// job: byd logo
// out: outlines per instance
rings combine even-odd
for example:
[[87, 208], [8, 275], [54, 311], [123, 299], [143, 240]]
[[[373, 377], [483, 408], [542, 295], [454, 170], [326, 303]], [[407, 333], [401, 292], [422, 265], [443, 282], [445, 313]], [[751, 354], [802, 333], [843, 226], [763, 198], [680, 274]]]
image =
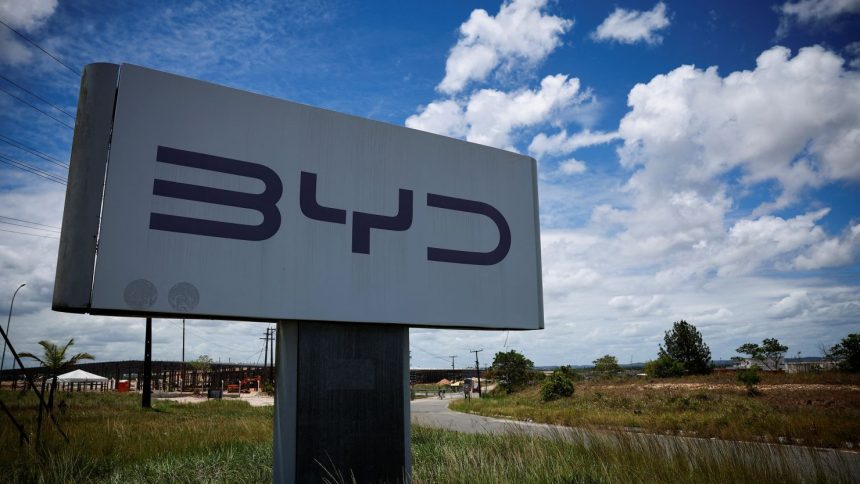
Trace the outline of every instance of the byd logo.
[[[255, 210], [262, 214], [264, 220], [258, 225], [251, 225], [217, 221], [158, 213], [150, 213], [149, 229], [214, 237], [254, 241], [266, 240], [276, 234], [281, 224], [281, 214], [277, 206], [283, 192], [283, 183], [274, 171], [264, 165], [161, 146], [158, 146], [156, 161], [164, 163], [242, 176], [259, 180], [266, 186], [262, 193], [254, 194], [158, 179], [154, 180], [153, 195]], [[510, 229], [505, 218], [496, 208], [484, 202], [428, 193], [425, 202], [430, 207], [482, 215], [492, 220], [499, 232], [499, 244], [490, 252], [479, 252], [427, 247], [427, 260], [441, 262], [475, 265], [493, 265], [503, 260], [509, 252], [511, 241]], [[398, 214], [391, 216], [352, 211], [352, 253], [370, 254], [370, 230], [406, 231], [411, 227], [413, 216], [413, 190], [399, 189]], [[299, 203], [302, 214], [311, 220], [346, 225], [347, 210], [320, 205], [316, 199], [317, 174], [303, 171], [300, 178]]]

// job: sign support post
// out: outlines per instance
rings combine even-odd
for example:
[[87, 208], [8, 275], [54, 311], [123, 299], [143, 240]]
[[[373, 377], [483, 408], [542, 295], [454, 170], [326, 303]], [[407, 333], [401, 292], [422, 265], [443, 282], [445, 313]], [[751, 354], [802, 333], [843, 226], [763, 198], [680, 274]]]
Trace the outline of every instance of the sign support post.
[[151, 364], [152, 327], [152, 318], [146, 318], [145, 348], [144, 357], [144, 362], [142, 383], [143, 387], [142, 400], [142, 408], [151, 408], [151, 375], [152, 371]]
[[277, 377], [275, 407], [274, 482], [283, 483], [319, 482], [340, 475], [347, 481], [368, 482], [411, 482], [408, 346], [408, 328], [404, 326], [302, 321], [278, 322]]

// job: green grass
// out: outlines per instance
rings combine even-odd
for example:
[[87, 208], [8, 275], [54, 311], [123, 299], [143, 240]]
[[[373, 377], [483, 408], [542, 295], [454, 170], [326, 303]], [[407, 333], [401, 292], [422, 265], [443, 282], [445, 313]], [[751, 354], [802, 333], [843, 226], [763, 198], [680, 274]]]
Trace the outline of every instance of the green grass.
[[[53, 429], [46, 427], [43, 449], [17, 445], [17, 436], [4, 417], [0, 429], [0, 481], [14, 483], [115, 483], [270, 482], [272, 469], [272, 407], [255, 408], [238, 401], [212, 401], [191, 405], [156, 402], [153, 410], [141, 410], [139, 396], [116, 394], [73, 394], [60, 420], [72, 443], [65, 445]], [[576, 438], [559, 435], [549, 439], [523, 435], [473, 435], [413, 426], [413, 476], [416, 483], [737, 482], [854, 482], [845, 454], [831, 451], [828, 458], [815, 449], [735, 443], [717, 443], [699, 439], [654, 439], [631, 433], [583, 432]], [[30, 397], [22, 398], [4, 391], [0, 396], [17, 416], [32, 417], [36, 404]]]
[[430, 483], [712, 483], [739, 482], [776, 483], [811, 482], [856, 482], [846, 455], [830, 451], [831, 460], [823, 460], [819, 451], [802, 447], [770, 446], [736, 443], [715, 446], [713, 442], [699, 439], [655, 439], [631, 433], [583, 432], [580, 438], [542, 438], [526, 435], [502, 435], [468, 434], [419, 427], [413, 429], [413, 475], [415, 482]]
[[[253, 408], [244, 402], [217, 400], [196, 404], [181, 404], [169, 402], [155, 402], [151, 410], [140, 409], [140, 395], [101, 393], [74, 393], [63, 396], [68, 404], [64, 411], [54, 411], [62, 428], [70, 437], [70, 444], [65, 444], [50, 422], [43, 424], [43, 447], [18, 445], [18, 434], [4, 415], [0, 415], [0, 447], [3, 451], [0, 461], [0, 480], [8, 482], [43, 482], [128, 481], [128, 477], [159, 475], [172, 466], [188, 476], [185, 482], [199, 482], [199, 473], [208, 468], [216, 482], [230, 482], [233, 468], [241, 469], [241, 454], [259, 454], [261, 447], [267, 450], [271, 462], [272, 408]], [[31, 432], [35, 429], [36, 401], [32, 394], [21, 397], [19, 393], [1, 392], [0, 396], [16, 417], [21, 418]], [[234, 457], [234, 462], [229, 459], [212, 461], [212, 456]], [[183, 482], [180, 478], [167, 478], [159, 482]], [[110, 477], [119, 471], [123, 479]]]
[[856, 375], [830, 376], [815, 381], [806, 375], [765, 375], [760, 387], [761, 396], [749, 397], [742, 386], [725, 374], [711, 376], [668, 380], [618, 380], [578, 383], [572, 397], [545, 403], [540, 400], [539, 387], [532, 387], [512, 395], [491, 394], [487, 398], [454, 402], [451, 409], [490, 416], [578, 427], [631, 428], [656, 433], [739, 440], [789, 443], [836, 448], [859, 448], [860, 439], [860, 379]]

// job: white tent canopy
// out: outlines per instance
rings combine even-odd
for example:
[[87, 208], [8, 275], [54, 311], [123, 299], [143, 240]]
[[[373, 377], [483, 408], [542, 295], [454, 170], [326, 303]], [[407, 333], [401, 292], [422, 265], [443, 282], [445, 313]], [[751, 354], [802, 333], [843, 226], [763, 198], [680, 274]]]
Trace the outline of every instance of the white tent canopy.
[[104, 382], [109, 380], [107, 378], [97, 375], [79, 369], [58, 376], [58, 382], [71, 382], [75, 383], [84, 382]]

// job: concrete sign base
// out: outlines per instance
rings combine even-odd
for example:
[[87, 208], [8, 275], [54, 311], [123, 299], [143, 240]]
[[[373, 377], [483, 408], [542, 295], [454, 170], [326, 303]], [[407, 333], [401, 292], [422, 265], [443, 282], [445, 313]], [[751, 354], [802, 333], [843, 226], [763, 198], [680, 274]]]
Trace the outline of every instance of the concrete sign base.
[[321, 482], [324, 478], [360, 482], [409, 482], [411, 478], [408, 330], [406, 326], [353, 324], [326, 322], [291, 321], [278, 323], [277, 370], [274, 430], [274, 483]]

